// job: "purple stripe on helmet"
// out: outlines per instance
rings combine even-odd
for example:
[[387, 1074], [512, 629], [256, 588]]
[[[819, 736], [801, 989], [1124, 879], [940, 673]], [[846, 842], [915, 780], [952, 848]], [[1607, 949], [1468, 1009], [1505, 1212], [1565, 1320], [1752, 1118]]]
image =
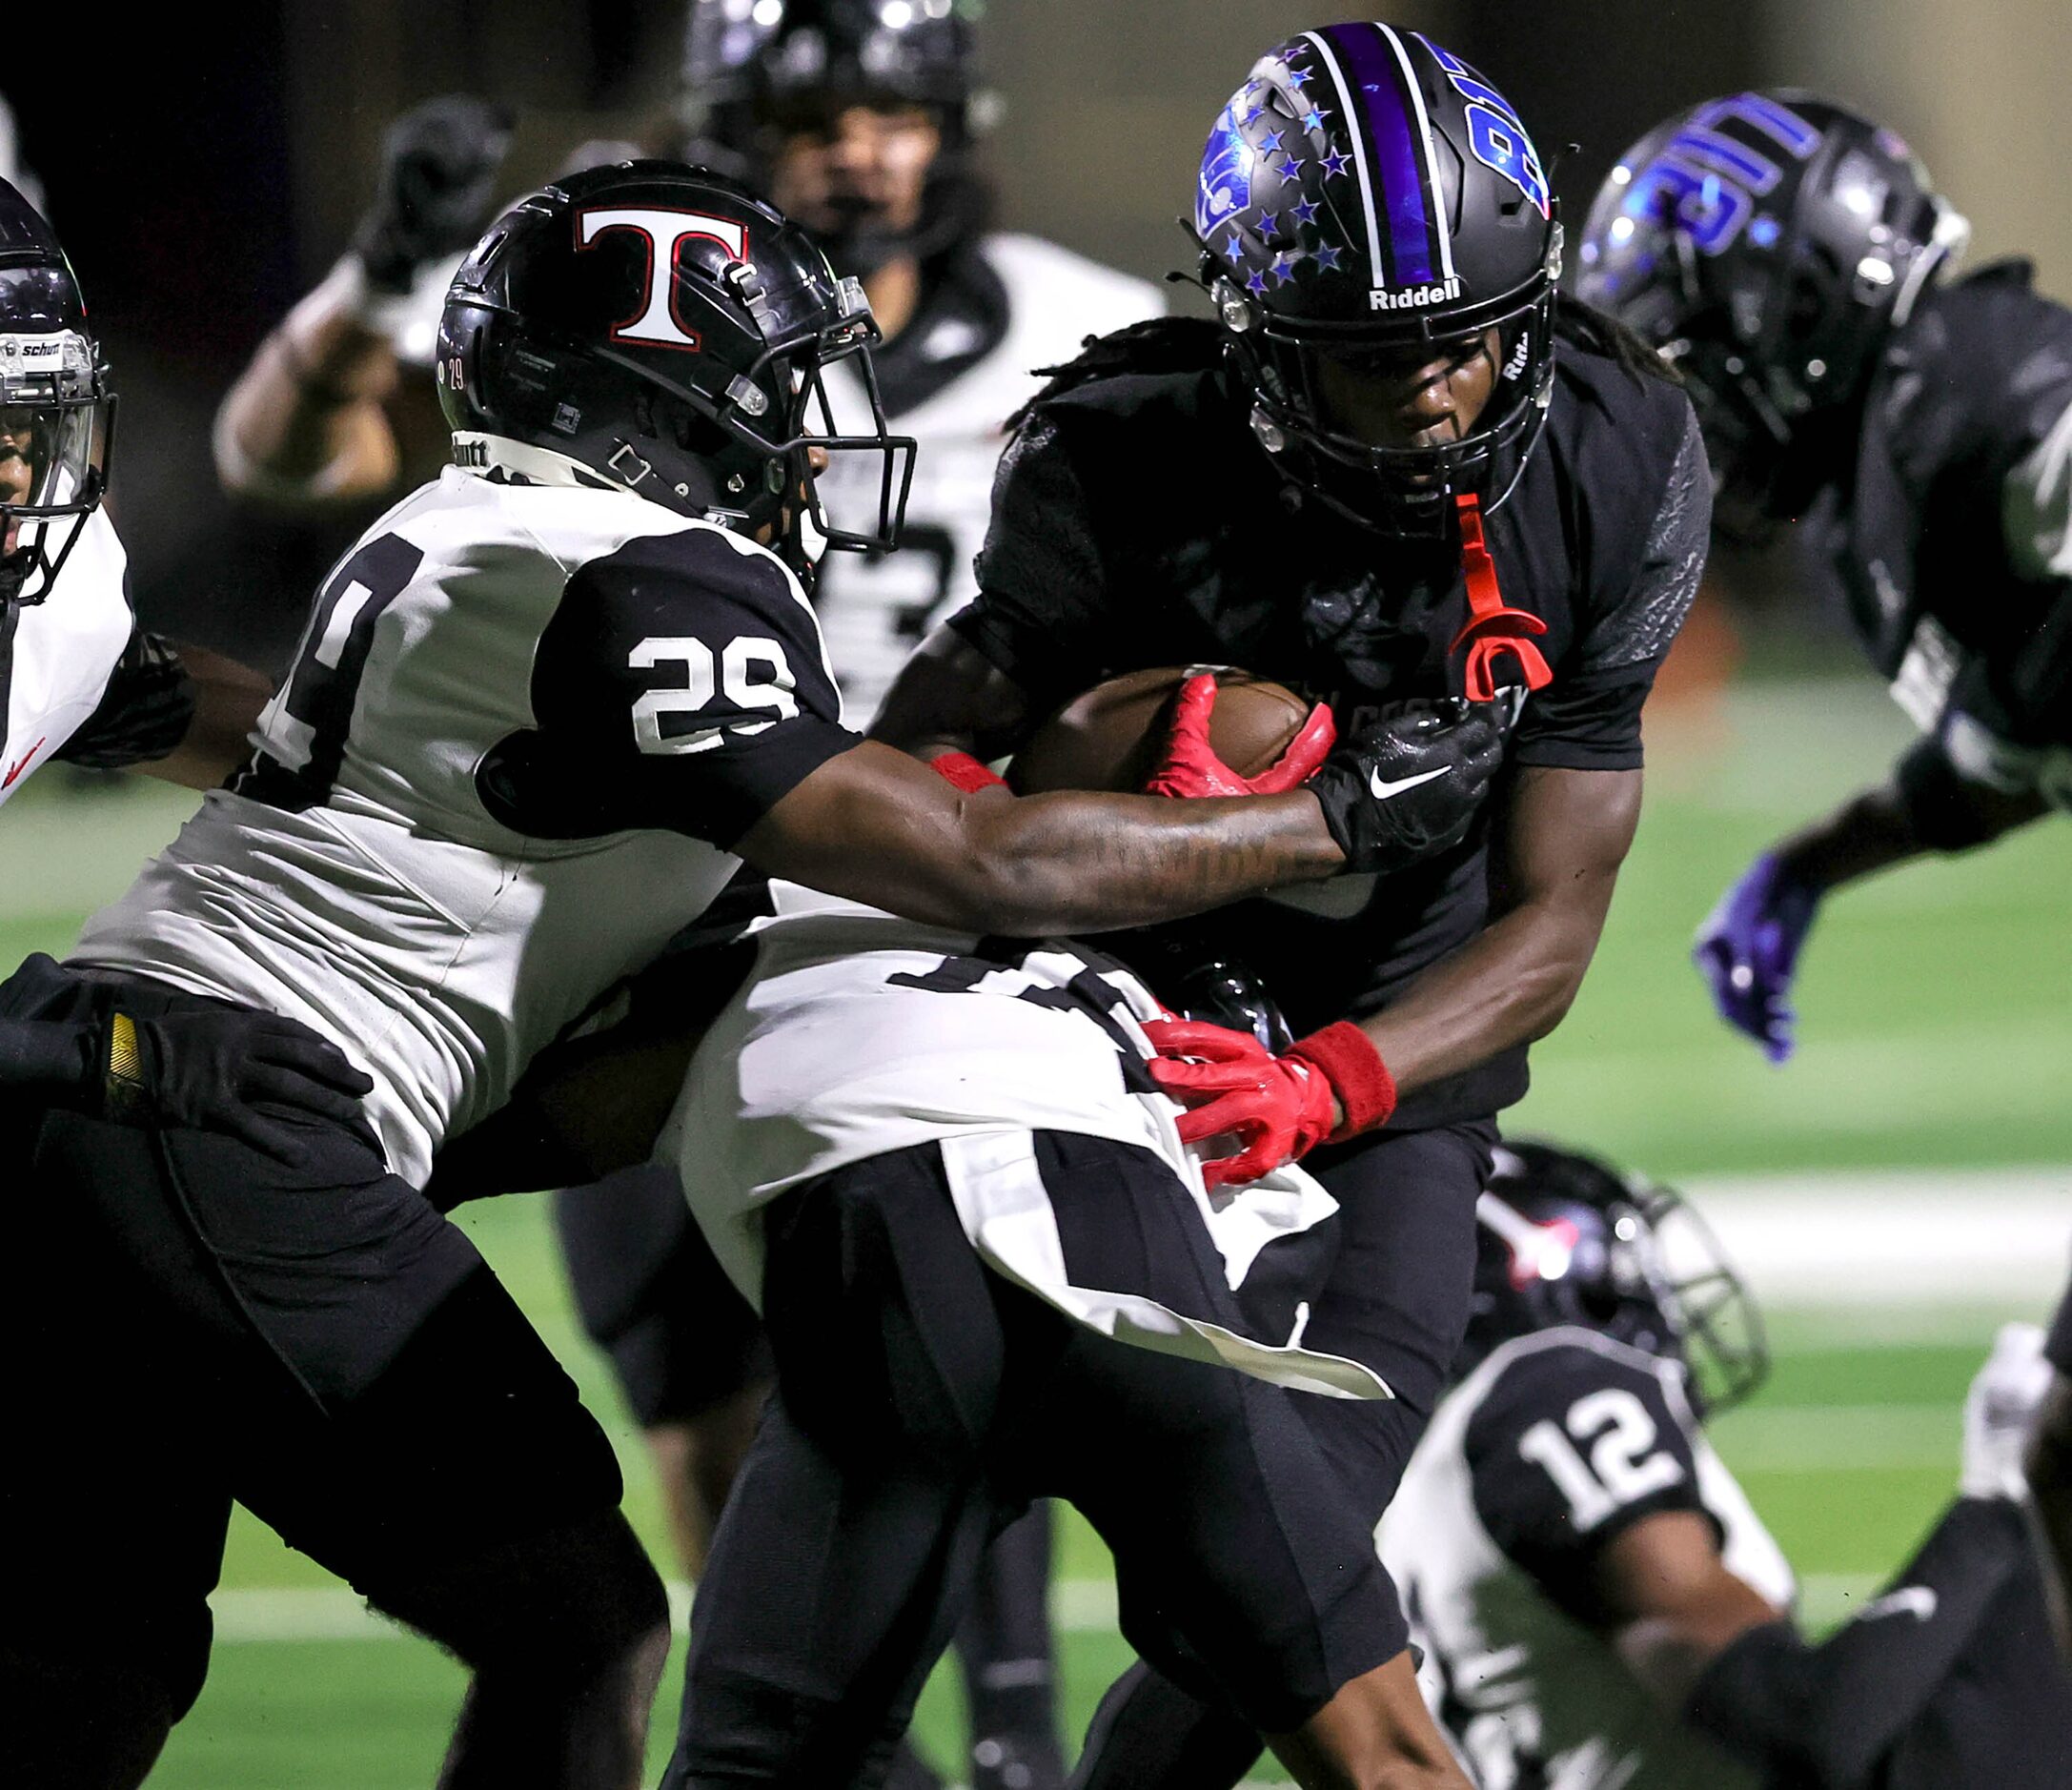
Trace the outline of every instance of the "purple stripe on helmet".
[[1404, 73], [1378, 25], [1359, 23], [1326, 27], [1322, 32], [1338, 57], [1366, 127], [1379, 214], [1387, 228], [1390, 266], [1395, 285], [1409, 286], [1433, 280], [1429, 183], [1414, 107], [1404, 86]]

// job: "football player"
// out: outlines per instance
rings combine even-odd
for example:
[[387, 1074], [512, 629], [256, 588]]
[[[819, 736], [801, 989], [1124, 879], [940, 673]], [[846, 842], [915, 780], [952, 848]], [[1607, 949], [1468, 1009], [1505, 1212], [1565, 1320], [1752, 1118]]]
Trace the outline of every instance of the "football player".
[[[1370, 1369], [1304, 1345], [1302, 1302], [1335, 1206], [1300, 1170], [1219, 1190], [1179, 1136], [1180, 1110], [1145, 1072], [1165, 1011], [1133, 971], [1079, 943], [977, 939], [780, 884], [738, 888], [724, 925], [636, 979], [624, 1023], [542, 1056], [511, 1106], [442, 1155], [436, 1201], [532, 1186], [542, 1159], [603, 1169], [661, 1143], [719, 1264], [767, 1319], [779, 1380], [700, 1584], [673, 1784], [877, 1784], [995, 1530], [1036, 1494], [1071, 1497], [1115, 1550], [1124, 1630], [1147, 1652], [1242, 1708], [1305, 1782], [1462, 1785], [1416, 1696], [1399, 1613], [1373, 1563], [1371, 1536], [1293, 1406], [1388, 1395]], [[1198, 1014], [1202, 977], [1183, 988], [1161, 974], [1162, 994]], [[1227, 967], [1212, 980], [1226, 1020], [1234, 990]], [[740, 987], [712, 1018], [714, 989]]]
[[[116, 400], [72, 271], [48, 223], [14, 187], [0, 180], [0, 805], [48, 763], [137, 769], [197, 788], [218, 782], [237, 761], [267, 691], [258, 676], [214, 654], [175, 647], [137, 625], [127, 592], [125, 553], [104, 509]], [[0, 1020], [0, 1101], [46, 1099], [131, 1124], [226, 1125], [262, 1149], [278, 1144], [274, 1120], [248, 1104], [257, 1096], [347, 1118], [369, 1085], [330, 1045], [273, 1018], [214, 1012], [142, 1024], [124, 1014], [91, 1026], [16, 1016]]]
[[[741, 858], [927, 920], [1017, 934], [1140, 923], [1302, 878], [1393, 867], [1467, 825], [1494, 760], [1487, 714], [1408, 707], [1324, 758], [1321, 727], [1242, 801], [987, 794], [846, 730], [798, 572], [818, 546], [885, 544], [896, 531], [909, 441], [823, 431], [822, 363], [869, 350], [868, 304], [784, 218], [727, 181], [670, 163], [594, 169], [527, 197], [492, 227], [457, 278], [442, 325], [439, 374], [460, 463], [390, 511], [335, 568], [245, 766], [120, 899], [90, 921], [70, 965], [0, 986], [0, 1010], [76, 1022], [234, 1007], [300, 1020], [373, 1076], [364, 1123], [303, 1121], [285, 1162], [189, 1129], [142, 1133], [55, 1109], [43, 1114], [28, 1210], [37, 1275], [6, 1313], [9, 1342], [49, 1363], [52, 1335], [79, 1339], [25, 1397], [22, 1428], [48, 1471], [8, 1489], [6, 1647], [36, 1682], [11, 1737], [47, 1781], [133, 1783], [200, 1687], [208, 1648], [206, 1602], [233, 1495], [386, 1611], [449, 1646], [473, 1672], [447, 1782], [631, 1783], [667, 1630], [660, 1582], [619, 1511], [620, 1475], [603, 1434], [466, 1238], [419, 1193], [437, 1143], [496, 1109], [535, 1049], [705, 907]], [[829, 523], [815, 493], [815, 460], [843, 451], [879, 459], [875, 528], [860, 535]], [[1172, 755], [1181, 782], [1247, 790], [1185, 729]], [[156, 1467], [149, 1500], [124, 1500], [139, 1453]], [[111, 1650], [100, 1614], [120, 1604], [125, 1644]], [[1408, 775], [1420, 785], [1407, 803], [1372, 792]]]
[[1545, 172], [1516, 113], [1478, 72], [1422, 34], [1366, 21], [1303, 32], [1270, 50], [1214, 121], [1200, 169], [1195, 218], [1215, 319], [1153, 322], [1098, 343], [1027, 412], [1004, 460], [975, 601], [936, 633], [896, 683], [873, 729], [893, 743], [1002, 754], [1091, 676], [1189, 660], [1239, 664], [1355, 715], [1407, 696], [1481, 698], [1501, 715], [1507, 776], [1467, 839], [1402, 877], [1285, 894], [1214, 917], [1308, 1033], [1292, 1057], [1198, 1033], [1198, 1048], [1231, 1059], [1176, 1070], [1221, 1104], [1190, 1123], [1200, 1135], [1243, 1125], [1261, 1163], [1329, 1138], [1314, 1166], [1347, 1213], [1337, 1270], [1312, 1309], [1310, 1340], [1368, 1363], [1398, 1392], [1388, 1405], [1305, 1404], [1371, 1517], [1378, 1515], [1439, 1393], [1467, 1318], [1474, 1211], [1499, 1109], [1524, 1091], [1526, 1045], [1556, 1025], [1580, 985], [1639, 813], [1641, 704], [1693, 597], [1705, 551], [1710, 487], [1691, 406], [1638, 345], [1554, 292], [1561, 240]]
[[1755, 1388], [1765, 1367], [1754, 1308], [1695, 1216], [1676, 1195], [1546, 1144], [1504, 1149], [1482, 1209], [1475, 1310], [1459, 1382], [1441, 1406], [1379, 1531], [1379, 1546], [1410, 1607], [1427, 1697], [1479, 1782], [1489, 1786], [1811, 1786], [1912, 1790], [1986, 1784], [2044, 1790], [2072, 1774], [2072, 1678], [2054, 1652], [2021, 1506], [2020, 1449], [2041, 1390], [2038, 1331], [2011, 1325], [1974, 1382], [1967, 1407], [1960, 1495], [1895, 1581], [1825, 1641], [1811, 1645], [1789, 1617], [1795, 1585], [1784, 1557], [1703, 1434], [1702, 1422]]
[[[815, 235], [838, 274], [859, 275], [884, 340], [873, 358], [886, 415], [920, 445], [900, 550], [823, 561], [813, 599], [847, 713], [867, 720], [928, 624], [968, 599], [1006, 421], [1042, 384], [1033, 370], [1070, 359], [1084, 340], [1162, 311], [1160, 293], [1041, 239], [986, 231], [987, 193], [973, 162], [985, 107], [976, 28], [949, 6], [886, 9], [876, 0], [799, 0], [750, 10], [720, 0], [694, 0], [687, 12], [683, 92], [694, 140], [684, 158], [730, 166]], [[697, 1577], [712, 1526], [762, 1406], [767, 1373], [753, 1314], [725, 1286], [707, 1284], [710, 1261], [671, 1175], [653, 1170], [565, 1194], [554, 1208], [577, 1304], [594, 1341], [606, 1350], [647, 1436], [686, 1567]], [[996, 1546], [959, 1647], [965, 1674], [976, 1790], [1044, 1790], [1061, 1783], [1046, 1607], [1050, 1529], [1041, 1505]], [[837, 417], [864, 414], [865, 396], [845, 363], [826, 373]], [[860, 495], [839, 461], [821, 481], [835, 510]], [[925, 1781], [916, 1763], [902, 1761], [903, 1782]]]
[[1929, 853], [1972, 850], [2072, 801], [2072, 312], [2033, 293], [2028, 262], [1997, 261], [1960, 280], [1944, 277], [1969, 232], [1901, 138], [1871, 119], [1810, 94], [1784, 91], [1721, 96], [1671, 118], [1629, 150], [1596, 198], [1581, 251], [1578, 292], [1637, 331], [1679, 369], [1700, 408], [1724, 528], [1757, 538], [1798, 519], [1841, 582], [1861, 645], [1922, 735], [1881, 786], [1864, 791], [1762, 853], [1699, 928], [1695, 956], [1722, 1016], [1781, 1063], [1795, 1045], [1791, 990], [1800, 950], [1823, 898], [1844, 884]]

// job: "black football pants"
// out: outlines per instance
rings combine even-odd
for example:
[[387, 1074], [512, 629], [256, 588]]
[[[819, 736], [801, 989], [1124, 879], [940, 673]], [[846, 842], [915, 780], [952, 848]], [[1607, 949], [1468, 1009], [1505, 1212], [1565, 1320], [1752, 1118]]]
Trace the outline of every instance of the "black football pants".
[[[173, 1721], [194, 1701], [207, 1668], [213, 1590], [234, 1497], [371, 1599], [479, 1667], [531, 1648], [536, 1658], [607, 1660], [664, 1616], [660, 1581], [617, 1510], [620, 1485], [611, 1447], [568, 1379], [463, 1234], [392, 1174], [364, 1136], [305, 1120], [295, 1159], [285, 1165], [217, 1133], [130, 1129], [71, 1114], [7, 1114], [13, 1274], [0, 1312], [0, 1345], [14, 1367], [9, 1468], [0, 1479], [0, 1646], [12, 1759], [31, 1762], [12, 1782], [96, 1782], [69, 1748], [107, 1724], [111, 1661], [142, 1723]], [[36, 991], [43, 1014], [78, 1017], [114, 1000], [146, 1017], [191, 1002], [160, 988], [71, 976]], [[0, 986], [0, 1012], [22, 990]]]
[[[757, 1783], [809, 1787], [876, 1783], [931, 1665], [948, 1640], [986, 1541], [1036, 1495], [1075, 1502], [1114, 1551], [1123, 1631], [1142, 1653], [1191, 1674], [1270, 1732], [1298, 1727], [1344, 1683], [1401, 1651], [1406, 1632], [1371, 1539], [1296, 1411], [1328, 1400], [1274, 1389], [1223, 1368], [1123, 1345], [1086, 1329], [985, 1269], [962, 1231], [937, 1150], [927, 1146], [873, 1158], [790, 1192], [769, 1210], [765, 1309], [780, 1385], [721, 1523], [695, 1609], [680, 1739], [664, 1790]], [[1177, 1309], [1242, 1325], [1192, 1201], [1150, 1153], [1102, 1140], [1038, 1132], [1037, 1156], [1075, 1280], [1149, 1293]]]
[[[1468, 1325], [1475, 1251], [1475, 1203], [1489, 1174], [1496, 1126], [1482, 1121], [1400, 1133], [1383, 1131], [1313, 1155], [1305, 1162], [1340, 1203], [1335, 1256], [1312, 1295], [1304, 1346], [1361, 1360], [1383, 1376], [1398, 1395], [1386, 1404], [1305, 1398], [1296, 1402], [1303, 1418], [1370, 1532], [1387, 1507], [1446, 1385]], [[1104, 1698], [1072, 1780], [1075, 1790], [1222, 1790], [1240, 1781], [1262, 1751], [1256, 1728], [1231, 1701], [1204, 1696], [1199, 1681], [1148, 1657], [1124, 1675]]]

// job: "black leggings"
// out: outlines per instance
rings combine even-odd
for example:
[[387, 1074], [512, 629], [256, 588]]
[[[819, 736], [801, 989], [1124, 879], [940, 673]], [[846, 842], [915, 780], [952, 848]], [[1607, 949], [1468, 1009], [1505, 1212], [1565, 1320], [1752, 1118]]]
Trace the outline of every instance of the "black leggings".
[[[1310, 1395], [1284, 1393], [1219, 1367], [1127, 1346], [1092, 1332], [985, 1269], [959, 1226], [938, 1151], [927, 1146], [871, 1159], [788, 1194], [769, 1212], [765, 1306], [780, 1385], [721, 1523], [695, 1612], [680, 1740], [666, 1787], [736, 1784], [843, 1785], [877, 1782], [929, 1669], [948, 1640], [986, 1541], [1037, 1494], [1076, 1503], [1114, 1551], [1123, 1630], [1134, 1645], [1272, 1732], [1297, 1727], [1345, 1682], [1402, 1651], [1405, 1629], [1371, 1540], [1296, 1412]], [[1237, 1325], [1219, 1262], [1179, 1181], [1149, 1152], [1095, 1139], [1039, 1132], [1036, 1156], [1080, 1281], [1143, 1292], [1176, 1308]], [[1103, 1278], [1088, 1277], [1092, 1247], [1107, 1251]]]

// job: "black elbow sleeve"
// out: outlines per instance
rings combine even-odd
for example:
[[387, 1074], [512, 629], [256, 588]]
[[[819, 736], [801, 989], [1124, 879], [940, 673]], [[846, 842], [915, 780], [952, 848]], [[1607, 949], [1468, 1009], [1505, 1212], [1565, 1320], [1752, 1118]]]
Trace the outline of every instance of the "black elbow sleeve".
[[1815, 1674], [1812, 1651], [1792, 1622], [1782, 1620], [1752, 1628], [1714, 1658], [1694, 1687], [1684, 1709], [1685, 1720], [1737, 1758], [1782, 1782], [1823, 1781], [1813, 1775], [1807, 1742]]

